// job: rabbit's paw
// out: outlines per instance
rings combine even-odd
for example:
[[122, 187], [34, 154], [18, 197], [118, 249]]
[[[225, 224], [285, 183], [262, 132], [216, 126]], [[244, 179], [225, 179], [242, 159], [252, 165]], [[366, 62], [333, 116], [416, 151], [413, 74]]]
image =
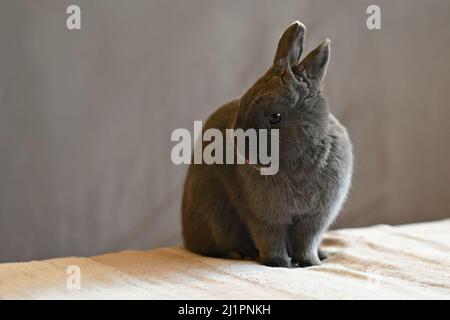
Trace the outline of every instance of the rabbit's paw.
[[318, 256], [321, 261], [328, 259], [329, 255], [329, 254], [320, 249], [318, 251]]
[[318, 266], [322, 263], [321, 262], [318, 256], [310, 255], [311, 256], [307, 256], [297, 257], [293, 259], [293, 263], [295, 266], [303, 268], [304, 267]]
[[259, 255], [258, 250], [255, 248], [243, 248], [240, 252], [242, 259], [249, 260], [257, 260]]
[[270, 267], [282, 267], [287, 268], [291, 267], [291, 265], [288, 257], [271, 257], [270, 258], [262, 259], [261, 262], [263, 264]]

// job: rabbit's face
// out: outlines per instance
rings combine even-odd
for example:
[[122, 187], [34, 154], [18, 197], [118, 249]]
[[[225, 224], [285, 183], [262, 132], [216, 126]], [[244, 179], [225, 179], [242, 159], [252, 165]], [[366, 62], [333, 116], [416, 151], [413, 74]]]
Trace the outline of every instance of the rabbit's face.
[[326, 133], [329, 114], [325, 100], [321, 95], [320, 86], [326, 71], [330, 53], [329, 40], [325, 41], [300, 62], [300, 56], [302, 51], [305, 28], [300, 22], [296, 22], [285, 31], [279, 42], [273, 65], [241, 98], [239, 110], [235, 123], [235, 128], [250, 129], [279, 129], [279, 155], [280, 165], [287, 164], [293, 161], [315, 144], [320, 144], [322, 138]]

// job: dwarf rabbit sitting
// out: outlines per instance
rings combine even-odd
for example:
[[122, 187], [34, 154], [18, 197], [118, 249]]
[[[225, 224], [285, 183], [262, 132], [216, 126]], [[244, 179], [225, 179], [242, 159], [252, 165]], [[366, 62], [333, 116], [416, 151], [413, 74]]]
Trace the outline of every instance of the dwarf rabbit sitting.
[[351, 182], [353, 161], [352, 146], [345, 128], [330, 112], [321, 91], [321, 83], [325, 75], [330, 55], [330, 42], [328, 38], [300, 62], [306, 28], [299, 22], [294, 22], [282, 35], [271, 67], [241, 98], [225, 104], [210, 116], [203, 129], [214, 128], [224, 131], [228, 128], [279, 129], [279, 171], [274, 175], [260, 175], [259, 165], [191, 164], [185, 183], [182, 204], [182, 222], [185, 247], [197, 253], [217, 257], [229, 257], [236, 256], [258, 260], [264, 265], [276, 267], [305, 267], [319, 265], [327, 255], [319, 249], [322, 236], [336, 217], [345, 201]]

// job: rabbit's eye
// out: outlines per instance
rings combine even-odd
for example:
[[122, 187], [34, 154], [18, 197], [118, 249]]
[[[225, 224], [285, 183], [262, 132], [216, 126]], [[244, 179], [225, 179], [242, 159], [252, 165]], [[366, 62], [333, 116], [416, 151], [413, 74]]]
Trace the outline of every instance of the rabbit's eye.
[[270, 124], [273, 125], [279, 124], [283, 119], [283, 115], [280, 113], [272, 113], [271, 115], [270, 113], [269, 120]]

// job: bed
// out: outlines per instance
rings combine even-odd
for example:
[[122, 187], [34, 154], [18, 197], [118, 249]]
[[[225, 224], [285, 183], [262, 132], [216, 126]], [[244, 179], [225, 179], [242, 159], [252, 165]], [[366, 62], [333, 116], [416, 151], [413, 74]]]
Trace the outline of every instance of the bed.
[[[192, 253], [181, 247], [170, 247], [146, 251], [128, 251], [91, 257], [72, 257], [20, 263], [0, 264], [0, 298], [7, 299], [450, 299], [450, 219], [434, 222], [397, 226], [379, 225], [367, 228], [345, 229], [328, 232], [321, 246], [331, 255], [321, 266], [299, 269], [269, 268], [250, 261], [229, 260], [203, 257]], [[80, 270], [79, 287], [72, 285], [73, 268]]]

